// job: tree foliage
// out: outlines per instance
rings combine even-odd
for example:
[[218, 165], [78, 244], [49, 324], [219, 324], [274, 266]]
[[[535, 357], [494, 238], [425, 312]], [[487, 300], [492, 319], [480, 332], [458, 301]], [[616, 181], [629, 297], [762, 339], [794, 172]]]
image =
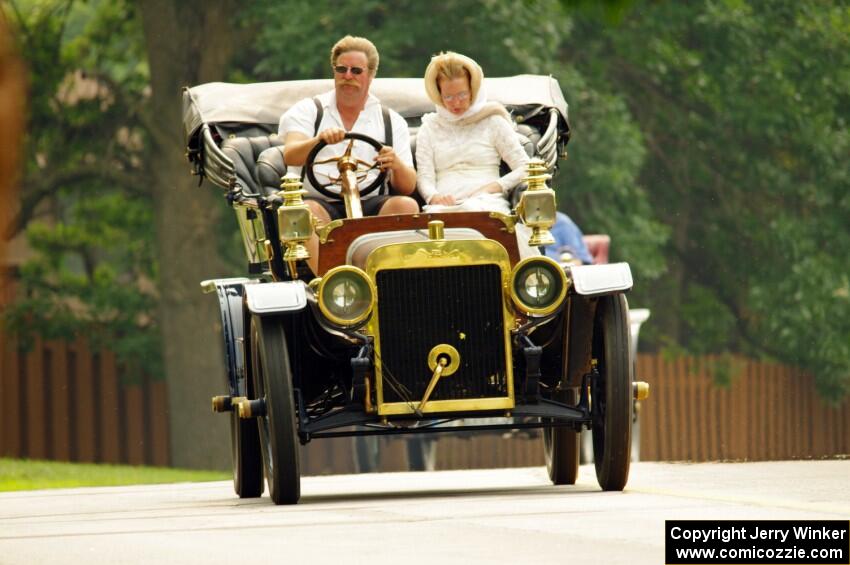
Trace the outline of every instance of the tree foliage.
[[[850, 253], [847, 120], [850, 107], [850, 14], [842, 2], [755, 3], [742, 0], [658, 3], [613, 0], [601, 8], [585, 0], [537, 0], [518, 4], [489, 0], [448, 0], [436, 4], [409, 0], [350, 3], [257, 0], [236, 10], [225, 0], [194, 2], [103, 0], [11, 0], [2, 9], [14, 25], [31, 74], [30, 123], [20, 211], [13, 230], [26, 229], [35, 255], [21, 270], [25, 296], [5, 314], [23, 334], [68, 335], [78, 331], [97, 336], [127, 364], [155, 374], [161, 370], [159, 336], [193, 334], [184, 317], [168, 318], [177, 302], [196, 308], [189, 281], [163, 297], [162, 271], [179, 278], [181, 254], [197, 253], [184, 236], [216, 231], [232, 253], [238, 250], [232, 217], [211, 228], [220, 211], [188, 191], [178, 205], [190, 207], [193, 221], [174, 230], [172, 195], [186, 184], [178, 163], [165, 165], [163, 155], [182, 155], [173, 117], [179, 110], [179, 88], [189, 82], [209, 80], [258, 81], [327, 77], [330, 46], [345, 33], [371, 37], [382, 53], [380, 76], [420, 77], [431, 55], [451, 49], [478, 59], [488, 76], [551, 72], [559, 80], [569, 103], [573, 138], [556, 182], [560, 205], [587, 231], [611, 234], [613, 259], [630, 261], [637, 283], [630, 302], [651, 307], [653, 316], [642, 337], [643, 347], [683, 347], [693, 352], [739, 352], [767, 356], [814, 371], [823, 392], [833, 397], [850, 390], [850, 283], [845, 257]], [[185, 371], [166, 361], [176, 379]], [[177, 28], [156, 18], [179, 19]]]
[[662, 338], [697, 352], [729, 350], [761, 354], [814, 371], [823, 392], [832, 397], [850, 391], [850, 303], [846, 257], [850, 251], [850, 171], [846, 165], [850, 135], [847, 123], [850, 97], [850, 9], [841, 2], [761, 3], [731, 0], [682, 3], [639, 3], [617, 29], [585, 21], [570, 41], [582, 48], [578, 66], [596, 83], [609, 85], [623, 96], [644, 135], [648, 156], [639, 178], [649, 189], [654, 210], [673, 230], [668, 250], [672, 275], [656, 296], [646, 293], [653, 309], [674, 322], [661, 325]]
[[20, 276], [24, 295], [4, 312], [6, 320], [25, 340], [35, 335], [69, 338], [80, 332], [91, 337], [95, 346], [111, 348], [132, 376], [161, 374], [156, 316], [151, 313], [157, 302], [150, 196], [142, 181], [146, 156], [145, 133], [140, 114], [147, 81], [139, 30], [132, 8], [120, 2], [73, 3], [75, 2], [11, 3], [6, 13], [14, 24], [30, 73], [31, 93], [25, 169], [20, 208], [7, 237], [24, 229], [34, 257], [22, 266]]
[[[559, 80], [569, 104], [574, 133], [570, 159], [560, 164], [561, 173], [555, 183], [562, 209], [574, 216], [587, 231], [610, 233], [616, 242], [615, 257], [632, 261], [637, 275], [648, 280], [659, 277], [664, 270], [664, 259], [659, 250], [667, 237], [667, 229], [654, 219], [649, 200], [638, 179], [645, 152], [641, 132], [622, 99], [588, 83], [572, 63], [572, 53], [566, 47], [574, 23], [559, 1], [543, 0], [518, 5], [491, 0], [454, 0], [433, 4], [410, 0], [389, 3], [378, 1], [352, 4], [323, 0], [282, 10], [278, 1], [256, 2], [247, 16], [264, 22], [254, 49], [245, 60], [246, 74], [260, 80], [328, 77], [330, 46], [345, 33], [368, 36], [382, 53], [378, 76], [421, 77], [432, 55], [448, 49], [476, 58], [487, 76], [508, 76], [525, 73], [553, 74]], [[623, 1], [609, 2], [602, 15], [615, 15], [625, 8]], [[517, 17], [528, 23], [535, 33], [519, 32]]]

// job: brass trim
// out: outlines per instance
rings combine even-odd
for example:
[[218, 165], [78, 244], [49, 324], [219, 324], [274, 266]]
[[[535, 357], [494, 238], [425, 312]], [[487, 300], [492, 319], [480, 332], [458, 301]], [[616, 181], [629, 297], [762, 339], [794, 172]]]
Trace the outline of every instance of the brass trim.
[[445, 367], [446, 363], [445, 359], [441, 359], [434, 369], [433, 372], [432, 377], [420, 402], [418, 408], [421, 413], [424, 410], [433, 391], [442, 376], [443, 368]]
[[[315, 230], [314, 225], [314, 217], [309, 207], [303, 200], [302, 195], [306, 193], [299, 177], [293, 174], [287, 174], [281, 178], [281, 190], [277, 193], [283, 200], [283, 204], [277, 209], [277, 216], [280, 240], [285, 249], [282, 259], [289, 264], [290, 270], [294, 272], [295, 262], [310, 259], [310, 254], [304, 244], [312, 237]], [[295, 235], [287, 235], [286, 223], [286, 217], [291, 214], [300, 214], [306, 214], [306, 222], [309, 227], [304, 233], [295, 232]]]
[[308, 283], [308, 287], [313, 291], [314, 295], [318, 296], [318, 292], [319, 284], [321, 283], [322, 277], [315, 277]]
[[[341, 193], [343, 196], [347, 218], [363, 218], [363, 213], [362, 206], [356, 174], [350, 170], [341, 170]], [[344, 162], [340, 160], [340, 169], [342, 169]]]
[[[528, 185], [528, 189], [521, 195], [520, 200], [516, 207], [516, 212], [523, 223], [532, 229], [532, 234], [528, 243], [531, 247], [551, 244], [555, 241], [549, 230], [555, 224], [556, 197], [555, 192], [545, 184], [552, 176], [548, 171], [546, 164], [542, 159], [535, 158], [530, 160], [527, 166], [528, 176], [524, 179]], [[533, 199], [547, 196], [551, 199], [553, 213], [551, 218], [538, 221], [529, 222], [526, 213], [527, 203]]]
[[515, 233], [515, 227], [518, 221], [517, 216], [513, 215], [507, 215], [503, 213], [499, 212], [490, 212], [489, 216], [496, 219], [501, 220], [505, 226], [504, 230], [508, 233]]
[[233, 406], [237, 407], [237, 412], [240, 419], [249, 419], [255, 416], [252, 413], [251, 407], [250, 400], [244, 397], [240, 397], [239, 402], [233, 402]]
[[450, 376], [455, 373], [460, 364], [460, 355], [456, 348], [448, 344], [440, 344], [431, 349], [427, 358], [427, 363], [433, 374], [420, 403], [418, 408], [419, 412], [426, 411], [425, 407], [434, 389], [441, 378]]
[[648, 398], [650, 393], [650, 387], [649, 383], [642, 381], [634, 381], [633, 384], [633, 391], [634, 399], [639, 401], [644, 400]]
[[363, 268], [373, 281], [378, 271], [390, 269], [431, 268], [474, 265], [495, 264], [502, 270], [503, 278], [507, 279], [511, 269], [509, 256], [506, 249], [496, 241], [485, 239], [477, 240], [455, 240], [421, 241], [410, 243], [398, 243], [381, 246], [370, 253]]
[[213, 412], [218, 413], [229, 412], [239, 405], [237, 404], [243, 400], [247, 400], [246, 397], [232, 397], [224, 395], [221, 395], [212, 397], [212, 408]]
[[534, 158], [529, 160], [527, 167], [528, 176], [523, 180], [526, 180], [528, 184], [528, 190], [534, 191], [542, 189], [547, 189], [546, 181], [552, 178], [552, 175], [548, 173], [548, 168], [546, 165], [544, 160], [539, 158]]
[[[570, 282], [562, 268], [555, 260], [545, 256], [534, 256], [522, 260], [515, 266], [510, 275], [508, 286], [508, 290], [511, 300], [515, 307], [526, 314], [535, 315], [547, 315], [555, 311], [561, 305], [567, 294]], [[517, 276], [529, 263], [541, 262], [548, 263], [559, 276], [561, 280], [561, 290], [552, 304], [544, 308], [532, 308], [522, 302], [519, 297], [515, 289], [515, 282]]]
[[444, 239], [444, 222], [440, 220], [433, 220], [428, 222], [428, 231], [430, 240], [440, 240]]
[[368, 414], [374, 414], [378, 411], [372, 402], [371, 397], [371, 380], [368, 374], [364, 378], [365, 393], [364, 410]]
[[427, 358], [428, 367], [433, 371], [437, 369], [439, 356], [448, 356], [451, 362], [443, 367], [441, 375], [443, 377], [449, 376], [455, 373], [460, 363], [460, 355], [456, 348], [448, 344], [439, 344], [430, 351]]
[[464, 411], [507, 410], [513, 409], [515, 405], [512, 389], [510, 396], [474, 399], [448, 400], [437, 400], [429, 401], [424, 407], [420, 408], [417, 402], [409, 403], [405, 402], [379, 403], [379, 415], [386, 416], [416, 414], [417, 410], [422, 413], [440, 413]]
[[230, 399], [230, 396], [222, 396], [221, 395], [212, 397], [212, 412], [217, 413], [228, 411], [228, 407]]
[[[317, 295], [317, 299], [320, 310], [325, 317], [332, 323], [344, 327], [351, 327], [359, 324], [368, 318], [375, 308], [377, 292], [373, 280], [361, 269], [357, 267], [348, 265], [341, 265], [330, 270], [321, 278], [318, 284]], [[354, 273], [365, 281], [370, 291], [370, 302], [368, 308], [360, 315], [352, 319], [341, 318], [335, 315], [328, 309], [323, 300], [323, 291], [326, 285], [330, 283], [338, 274], [344, 272], [349, 272]]]
[[328, 223], [323, 226], [316, 228], [316, 232], [319, 237], [320, 243], [324, 244], [328, 242], [330, 234], [333, 230], [343, 225], [343, 220], [338, 219], [332, 221]]
[[[500, 268], [502, 289], [508, 284], [511, 271], [510, 259], [507, 250], [498, 242], [491, 240], [436, 240], [423, 242], [391, 244], [377, 248], [367, 258], [364, 269], [371, 281], [375, 281], [380, 270], [420, 268], [435, 268], [495, 264]], [[510, 308], [510, 301], [502, 299], [503, 337], [507, 386], [507, 396], [483, 399], [442, 400], [428, 402], [425, 412], [473, 411], [507, 409], [514, 408], [514, 380], [510, 332], [514, 324], [514, 316]], [[374, 338], [374, 371], [377, 414], [383, 416], [388, 415], [415, 414], [418, 408], [417, 401], [384, 403], [380, 328], [378, 312], [381, 302], [377, 302], [371, 317], [362, 332]]]
[[265, 233], [264, 222], [260, 214], [256, 209], [242, 205], [234, 204], [233, 206], [239, 228], [242, 238], [245, 251], [249, 261], [253, 263], [265, 263], [269, 259], [262, 244], [265, 239]]

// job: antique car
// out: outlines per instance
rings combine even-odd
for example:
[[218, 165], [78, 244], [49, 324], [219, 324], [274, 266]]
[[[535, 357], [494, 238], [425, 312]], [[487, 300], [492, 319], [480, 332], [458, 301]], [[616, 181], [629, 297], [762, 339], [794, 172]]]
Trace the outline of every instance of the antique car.
[[[282, 142], [275, 136], [280, 115], [298, 100], [333, 89], [330, 79], [251, 84], [209, 83], [184, 90], [184, 129], [192, 172], [222, 188], [238, 219], [248, 261], [246, 277], [205, 280], [201, 287], [218, 296], [228, 372], [225, 393], [212, 399], [214, 411], [230, 415], [234, 486], [239, 497], [260, 497], [266, 481], [275, 504], [295, 504], [300, 498], [299, 444], [331, 437], [541, 428], [548, 472], [553, 484], [574, 484], [578, 473], [580, 429], [592, 428], [596, 477], [603, 490], [623, 490], [628, 478], [633, 399], [648, 392], [646, 384], [633, 382], [628, 309], [624, 294], [633, 286], [628, 263], [566, 267], [543, 255], [521, 258], [516, 237], [522, 224], [531, 249], [552, 242], [548, 230], [555, 218], [555, 193], [547, 184], [569, 139], [567, 106], [557, 80], [545, 75], [484, 79], [489, 97], [506, 105], [517, 125], [517, 133], [532, 158], [525, 184], [514, 191], [512, 213], [464, 212], [361, 217], [359, 193], [376, 189], [381, 177], [363, 187], [360, 182], [375, 165], [351, 156], [354, 142], [381, 148], [378, 140], [350, 132], [333, 159], [316, 159], [322, 143], [308, 157], [307, 176], [318, 163], [332, 161], [340, 174], [327, 182], [339, 184], [348, 217], [317, 228], [308, 207], [303, 203], [301, 178], [286, 172]], [[374, 79], [370, 92], [407, 119], [413, 144], [422, 115], [434, 110], [420, 79]], [[317, 273], [308, 268], [305, 241], [318, 236]]]

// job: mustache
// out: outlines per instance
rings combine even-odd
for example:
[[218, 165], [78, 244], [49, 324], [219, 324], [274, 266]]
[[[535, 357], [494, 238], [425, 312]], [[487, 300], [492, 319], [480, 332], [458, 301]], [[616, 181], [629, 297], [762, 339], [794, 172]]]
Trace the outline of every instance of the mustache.
[[352, 81], [344, 80], [340, 82], [341, 85], [358, 86], [359, 86], [359, 83], [356, 81]]

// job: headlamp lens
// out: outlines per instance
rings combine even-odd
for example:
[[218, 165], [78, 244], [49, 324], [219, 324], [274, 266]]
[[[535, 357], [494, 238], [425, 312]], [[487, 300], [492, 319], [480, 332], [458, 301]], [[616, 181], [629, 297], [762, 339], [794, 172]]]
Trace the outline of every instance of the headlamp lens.
[[528, 259], [517, 267], [514, 273], [512, 285], [517, 306], [529, 313], [536, 314], [547, 314], [555, 310], [565, 294], [566, 277], [560, 267], [553, 261], [543, 258]]
[[325, 314], [332, 322], [343, 325], [354, 325], [366, 319], [372, 307], [373, 301], [373, 293], [371, 284], [365, 274], [358, 269], [347, 268], [330, 273], [324, 277], [319, 293], [320, 306]]
[[550, 273], [540, 266], [536, 266], [526, 272], [522, 284], [522, 288], [523, 302], [534, 304], [538, 307], [545, 306], [549, 298], [556, 283], [552, 278]]

